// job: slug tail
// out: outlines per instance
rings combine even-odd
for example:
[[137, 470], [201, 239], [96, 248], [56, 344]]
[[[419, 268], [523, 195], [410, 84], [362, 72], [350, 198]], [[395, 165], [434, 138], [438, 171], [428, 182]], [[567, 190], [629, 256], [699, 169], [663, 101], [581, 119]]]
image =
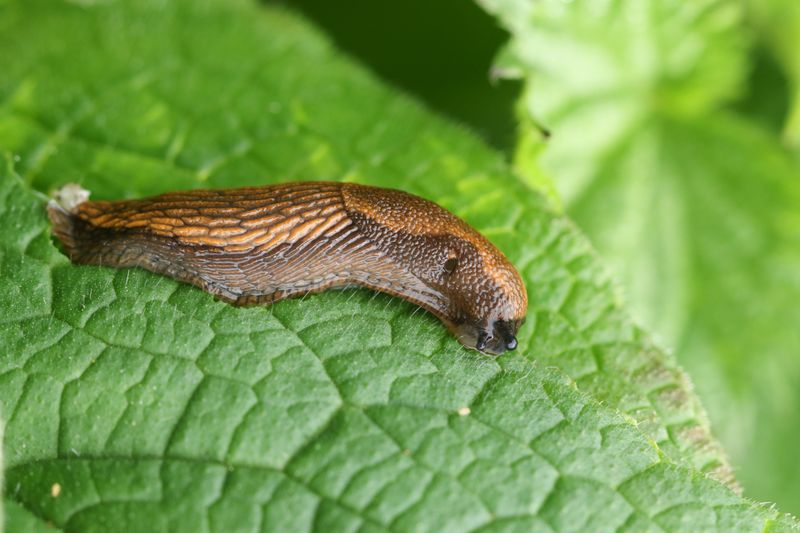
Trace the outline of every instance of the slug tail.
[[53, 234], [58, 238], [71, 260], [79, 260], [82, 255], [80, 248], [82, 242], [87, 242], [86, 238], [82, 238], [81, 232], [85, 230], [85, 225], [74, 213], [78, 205], [88, 200], [89, 192], [75, 184], [68, 184], [57, 191], [47, 205], [47, 212], [52, 225]]

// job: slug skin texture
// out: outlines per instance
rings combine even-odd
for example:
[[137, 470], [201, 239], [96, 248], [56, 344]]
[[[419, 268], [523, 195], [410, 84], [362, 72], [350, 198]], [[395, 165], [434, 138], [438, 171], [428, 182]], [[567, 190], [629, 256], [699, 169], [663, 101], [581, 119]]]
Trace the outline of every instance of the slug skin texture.
[[302, 182], [238, 189], [181, 191], [138, 200], [110, 201], [88, 201], [88, 192], [73, 184], [61, 188], [47, 206], [54, 233], [73, 262], [114, 267], [140, 267], [195, 285], [233, 305], [256, 305], [345, 285], [359, 285], [406, 299], [435, 314], [465, 346], [495, 355], [517, 347], [516, 335], [527, 311], [527, 294], [520, 275], [506, 257], [478, 232], [439, 205], [402, 191], [348, 183]]

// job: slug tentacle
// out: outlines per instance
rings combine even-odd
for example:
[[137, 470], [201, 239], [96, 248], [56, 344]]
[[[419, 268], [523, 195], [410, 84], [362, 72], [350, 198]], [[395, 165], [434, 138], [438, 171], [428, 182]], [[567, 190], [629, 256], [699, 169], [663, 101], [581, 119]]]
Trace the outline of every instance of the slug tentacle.
[[116, 267], [141, 267], [195, 285], [236, 306], [268, 303], [289, 297], [317, 292], [336, 286], [361, 285], [409, 300], [439, 317], [464, 345], [493, 354], [516, 348], [515, 336], [527, 310], [527, 295], [519, 274], [501, 252], [464, 222], [436, 204], [400, 191], [359, 185], [328, 182], [305, 182], [239, 189], [182, 191], [139, 200], [109, 201], [88, 201], [88, 193], [76, 185], [65, 186], [47, 206], [54, 233], [73, 262]]

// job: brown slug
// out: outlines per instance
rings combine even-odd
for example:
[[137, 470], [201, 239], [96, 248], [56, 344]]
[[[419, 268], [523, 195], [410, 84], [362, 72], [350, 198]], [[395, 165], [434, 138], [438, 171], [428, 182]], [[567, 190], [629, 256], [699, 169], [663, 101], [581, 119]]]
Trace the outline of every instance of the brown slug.
[[337, 286], [359, 285], [404, 298], [435, 314], [465, 346], [496, 355], [516, 347], [516, 332], [524, 321], [528, 299], [522, 279], [508, 259], [483, 236], [439, 205], [402, 191], [347, 183], [323, 182], [301, 182], [269, 186], [219, 190], [189, 190], [136, 200], [112, 201], [88, 201], [88, 192], [75, 185], [64, 186], [47, 206], [54, 232], [73, 262], [114, 267], [140, 267], [195, 285], [236, 306], [268, 303]]

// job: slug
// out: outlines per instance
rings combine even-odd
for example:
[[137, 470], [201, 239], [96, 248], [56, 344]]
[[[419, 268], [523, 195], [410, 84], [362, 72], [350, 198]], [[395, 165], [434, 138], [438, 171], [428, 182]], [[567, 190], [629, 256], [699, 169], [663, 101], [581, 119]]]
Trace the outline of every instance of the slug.
[[464, 346], [494, 355], [517, 347], [516, 333], [524, 320], [527, 308], [527, 293], [521, 277], [507, 258], [483, 236], [445, 209], [432, 202], [401, 191], [349, 183], [301, 182], [278, 185], [221, 190], [189, 190], [136, 200], [112, 201], [88, 201], [89, 193], [73, 183], [61, 188], [47, 206], [54, 233], [73, 262], [114, 267], [141, 267], [194, 285], [233, 305], [255, 305], [320, 291], [333, 287], [359, 285], [406, 299], [436, 315]]

